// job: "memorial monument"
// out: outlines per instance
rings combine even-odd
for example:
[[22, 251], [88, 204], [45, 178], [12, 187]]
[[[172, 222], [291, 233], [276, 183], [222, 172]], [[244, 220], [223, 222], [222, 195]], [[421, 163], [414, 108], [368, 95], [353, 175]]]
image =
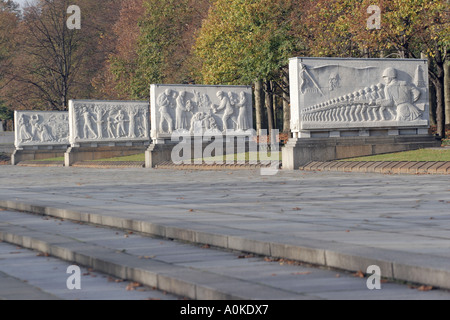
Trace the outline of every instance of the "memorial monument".
[[89, 100], [69, 100], [69, 109], [70, 146], [65, 155], [65, 165], [69, 166], [78, 161], [93, 160], [110, 157], [121, 156], [143, 153], [150, 143], [149, 103], [141, 101], [111, 101]]
[[48, 111], [15, 111], [14, 115], [15, 133], [15, 150], [11, 158], [11, 162], [14, 166], [21, 161], [28, 160], [37, 160], [49, 158], [59, 157], [63, 156], [69, 144], [69, 129], [68, 112]]
[[283, 150], [283, 169], [294, 169], [311, 161], [323, 161], [376, 154], [403, 151], [439, 145], [438, 141], [428, 134], [429, 124], [428, 60], [406, 59], [364, 59], [342, 58], [292, 58], [289, 62], [291, 110], [291, 129], [293, 136]]
[[181, 142], [186, 143], [192, 142], [192, 148], [195, 144], [193, 140], [198, 141], [202, 152], [212, 137], [219, 139], [225, 144], [233, 143], [237, 140], [246, 140], [253, 135], [252, 94], [250, 86], [218, 86], [196, 85], [166, 85], [152, 84], [150, 90], [151, 122], [151, 133], [152, 143], [146, 152], [146, 167], [153, 167], [160, 162], [171, 161], [172, 148]]

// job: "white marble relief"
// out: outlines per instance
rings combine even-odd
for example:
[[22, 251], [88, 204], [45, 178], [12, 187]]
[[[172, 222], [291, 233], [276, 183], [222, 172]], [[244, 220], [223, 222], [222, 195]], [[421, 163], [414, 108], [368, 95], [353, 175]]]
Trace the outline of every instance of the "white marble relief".
[[113, 101], [79, 100], [71, 100], [69, 103], [70, 127], [70, 140], [71, 144], [87, 142], [107, 142], [130, 141], [144, 141], [149, 140], [149, 103], [138, 101]]
[[318, 129], [373, 128], [419, 127], [428, 127], [428, 110], [427, 65], [425, 60], [401, 59], [348, 59], [326, 58], [295, 58], [290, 60], [291, 94], [291, 127], [293, 132]]
[[15, 144], [16, 148], [21, 148], [27, 146], [34, 146], [69, 145], [69, 116], [68, 112], [24, 111], [15, 111]]
[[189, 85], [185, 86], [181, 85], [151, 85], [152, 139], [169, 139], [172, 134], [182, 135], [199, 134], [214, 134], [231, 133], [250, 134], [252, 130], [252, 96], [250, 87], [238, 86], [207, 86]]

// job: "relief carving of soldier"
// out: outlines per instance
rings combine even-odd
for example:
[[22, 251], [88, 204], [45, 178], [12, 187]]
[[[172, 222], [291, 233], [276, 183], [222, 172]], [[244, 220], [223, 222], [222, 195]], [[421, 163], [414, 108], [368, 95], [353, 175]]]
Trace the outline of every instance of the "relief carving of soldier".
[[420, 98], [421, 91], [412, 84], [397, 79], [397, 71], [393, 68], [386, 68], [384, 71], [382, 76], [386, 84], [385, 89], [385, 99], [378, 99], [376, 104], [382, 107], [395, 108], [397, 116], [396, 121], [413, 121], [419, 119], [423, 113], [413, 104]]

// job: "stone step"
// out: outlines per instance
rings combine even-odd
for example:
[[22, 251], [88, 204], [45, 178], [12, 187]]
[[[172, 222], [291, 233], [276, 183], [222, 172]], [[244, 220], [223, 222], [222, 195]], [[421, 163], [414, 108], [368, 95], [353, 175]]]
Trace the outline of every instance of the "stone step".
[[450, 299], [450, 293], [442, 290], [434, 290], [427, 292], [412, 290], [409, 286], [383, 281], [382, 290], [367, 290], [365, 278], [340, 271], [318, 268], [285, 260], [270, 259], [256, 256], [247, 253], [226, 251], [213, 248], [149, 237], [119, 229], [105, 228], [37, 215], [11, 211], [2, 211], [0, 215], [0, 240], [37, 251], [95, 271], [107, 274], [120, 279], [131, 281], [185, 298], [201, 300], [300, 300], [325, 299]]
[[75, 167], [96, 168], [122, 168], [120, 167], [127, 168], [142, 168], [145, 166], [145, 162], [141, 161], [79, 161], [81, 162], [76, 162], [71, 166]]
[[0, 300], [110, 300], [168, 300], [175, 301], [183, 298], [145, 286], [139, 283], [122, 279], [96, 271], [90, 268], [80, 266], [78, 271], [71, 262], [62, 260], [40, 252], [4, 242], [0, 242]]
[[238, 163], [210, 164], [206, 163], [196, 164], [195, 163], [189, 164], [175, 164], [171, 162], [167, 161], [158, 164], [154, 167], [157, 169], [168, 169], [191, 170], [220, 170], [224, 169], [237, 170], [244, 169], [244, 170], [264, 168], [270, 167], [271, 163], [270, 161], [260, 161], [256, 164], [244, 163]]
[[[245, 281], [241, 279], [204, 270], [168, 262], [167, 251], [172, 250], [170, 257], [173, 261], [184, 260], [180, 256], [190, 255], [190, 262], [194, 262], [209, 254], [216, 258], [219, 254], [212, 253], [205, 249], [184, 246], [182, 249], [169, 246], [165, 247], [161, 239], [154, 239], [110, 229], [102, 229], [92, 226], [75, 224], [61, 220], [46, 219], [35, 215], [27, 215], [15, 212], [2, 212], [0, 226], [0, 240], [26, 248], [32, 249], [49, 255], [123, 279], [129, 280], [183, 297], [200, 300], [271, 299], [308, 299], [315, 298], [250, 281]], [[158, 258], [166, 253], [166, 259]], [[146, 251], [151, 255], [145, 256]]]
[[[253, 233], [244, 235], [240, 233], [227, 233], [217, 228], [205, 229], [187, 222], [175, 223], [162, 223], [146, 221], [130, 215], [126, 217], [114, 216], [102, 211], [92, 213], [7, 201], [0, 201], [0, 207], [73, 221], [80, 223], [87, 223], [100, 227], [114, 228], [128, 232], [138, 233], [146, 236], [177, 240], [193, 244], [218, 248], [295, 261], [335, 269], [345, 270], [350, 273], [364, 270], [370, 265], [380, 266], [382, 274], [387, 278], [395, 280], [411, 282], [450, 290], [450, 272], [447, 267], [448, 259], [444, 257], [433, 256], [433, 262], [430, 266], [424, 254], [411, 255], [401, 251], [393, 250], [373, 250], [365, 251], [362, 247], [349, 245], [343, 248], [337, 244], [327, 241], [305, 241], [301, 244], [290, 242], [285, 242], [277, 237], [267, 235], [262, 237]], [[18, 236], [14, 233], [10, 234], [11, 227], [2, 228], [2, 233], [8, 236], [3, 240], [14, 243], [12, 240], [29, 236], [31, 232], [25, 232]], [[71, 257], [81, 255], [84, 262], [96, 257], [85, 257], [84, 251], [80, 253], [70, 253]], [[27, 238], [25, 238], [16, 244], [23, 246]], [[56, 249], [49, 249], [52, 254], [60, 250], [58, 246]], [[233, 297], [235, 292], [227, 292], [222, 293]], [[185, 293], [177, 291], [173, 294], [181, 295]], [[128, 275], [128, 271], [122, 271], [124, 275]], [[127, 265], [124, 270], [133, 267]], [[42, 235], [53, 232], [49, 230]], [[38, 238], [36, 243], [41, 243]], [[162, 290], [168, 289], [162, 286]], [[197, 296], [193, 294], [187, 297]]]
[[58, 161], [35, 161], [25, 160], [27, 161], [22, 161], [17, 164], [18, 166], [37, 167], [62, 167], [64, 166], [64, 162]]

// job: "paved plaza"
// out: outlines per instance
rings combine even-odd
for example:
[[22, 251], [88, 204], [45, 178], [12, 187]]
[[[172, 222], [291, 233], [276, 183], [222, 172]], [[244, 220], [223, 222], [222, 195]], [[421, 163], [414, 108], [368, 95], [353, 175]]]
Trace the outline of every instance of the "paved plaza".
[[[105, 252], [100, 258], [92, 246], [107, 246], [101, 242], [103, 231], [91, 224], [132, 232], [128, 238], [151, 236], [167, 241], [172, 239], [183, 245], [195, 245], [197, 249], [184, 252], [179, 247], [170, 253], [172, 259], [159, 260], [160, 251], [134, 252], [135, 257], [146, 256], [149, 270], [158, 270], [165, 266], [150, 263], [176, 264], [175, 276], [182, 286], [183, 274], [192, 282], [202, 274], [207, 274], [217, 283], [234, 276], [223, 271], [234, 262], [249, 260], [235, 258], [243, 253], [262, 263], [275, 263], [278, 267], [280, 261], [301, 261], [312, 267], [322, 267], [322, 279], [309, 269], [286, 269], [284, 273], [297, 276], [296, 280], [273, 276], [281, 271], [261, 270], [257, 263], [243, 273], [240, 279], [252, 272], [253, 277], [267, 279], [264, 283], [266, 294], [260, 289], [262, 279], [252, 282], [246, 290], [233, 289], [231, 283], [216, 286], [221, 296], [205, 289], [213, 286], [200, 281], [194, 294], [188, 288], [174, 294], [191, 298], [231, 298], [294, 299], [305, 298], [332, 299], [348, 298], [405, 299], [450, 299], [450, 209], [449, 175], [389, 175], [370, 173], [283, 171], [271, 176], [260, 175], [260, 170], [193, 171], [132, 168], [113, 169], [26, 167], [0, 166], [0, 206], [6, 209], [0, 213], [0, 233], [4, 241], [35, 248], [29, 241], [39, 240], [44, 251], [67, 242], [61, 257], [81, 250], [86, 257], [91, 255], [98, 261], [110, 261]], [[435, 290], [423, 292], [403, 286], [406, 291], [368, 290], [364, 279], [358, 279], [349, 275], [359, 271], [365, 272], [369, 265], [380, 266], [382, 277], [390, 280], [388, 286], [396, 286], [405, 282], [420, 286], [432, 286]], [[57, 226], [41, 225], [43, 220], [39, 216], [25, 217], [14, 210], [48, 214], [61, 219], [88, 223], [93, 230], [76, 232], [77, 228], [66, 226], [62, 232]], [[351, 279], [360, 283], [333, 285], [328, 280], [336, 277], [337, 269], [343, 272], [339, 279]], [[212, 254], [197, 264], [191, 259], [207, 246]], [[110, 244], [110, 250], [130, 250], [147, 244], [124, 247]], [[128, 268], [147, 268], [139, 265], [138, 258], [136, 264], [129, 262]], [[69, 242], [74, 240], [87, 243], [85, 248]], [[190, 257], [189, 261], [173, 259], [178, 256]], [[253, 298], [249, 292], [260, 292]], [[122, 242], [125, 231], [121, 231], [120, 236]], [[369, 296], [373, 291], [379, 291], [377, 295]], [[300, 281], [299, 275], [304, 276], [304, 282]], [[99, 238], [94, 237], [98, 229]]]

